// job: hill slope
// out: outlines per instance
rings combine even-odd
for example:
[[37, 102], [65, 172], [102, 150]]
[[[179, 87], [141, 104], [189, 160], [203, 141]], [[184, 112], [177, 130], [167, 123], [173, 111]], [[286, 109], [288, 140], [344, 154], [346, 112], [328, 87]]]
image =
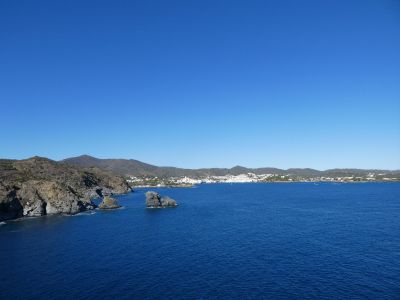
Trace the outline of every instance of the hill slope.
[[248, 173], [263, 174], [272, 174], [289, 175], [307, 177], [330, 176], [365, 176], [369, 173], [374, 172], [380, 172], [388, 174], [400, 174], [400, 171], [378, 170], [344, 169], [334, 169], [322, 171], [308, 168], [294, 168], [285, 170], [276, 168], [248, 168], [240, 166], [236, 166], [232, 168], [214, 168], [188, 169], [169, 167], [160, 167], [130, 159], [100, 159], [86, 155], [64, 159], [64, 163], [86, 167], [97, 167], [123, 175], [142, 176], [155, 176], [165, 178], [186, 176], [196, 178], [207, 176], [214, 176], [235, 175]]
[[236, 175], [251, 172], [255, 172], [256, 174], [271, 173], [273, 172], [278, 173], [284, 172], [284, 170], [269, 168], [251, 169], [239, 166], [234, 167], [230, 169], [226, 168], [212, 168], [192, 169], [188, 169], [172, 167], [160, 167], [138, 161], [131, 159], [100, 159], [86, 155], [64, 159], [62, 162], [73, 165], [84, 167], [96, 167], [122, 175], [143, 176], [155, 176], [164, 178], [173, 177], [189, 176], [190, 177], [217, 176], [221, 176], [229, 174]]

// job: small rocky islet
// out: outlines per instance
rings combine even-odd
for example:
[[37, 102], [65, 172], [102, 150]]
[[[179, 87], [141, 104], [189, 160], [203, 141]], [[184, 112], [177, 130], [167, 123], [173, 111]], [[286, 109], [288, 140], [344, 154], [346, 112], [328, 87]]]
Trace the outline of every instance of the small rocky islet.
[[153, 191], [149, 191], [145, 193], [146, 197], [146, 207], [149, 208], [159, 208], [176, 207], [178, 206], [177, 202], [173, 199], [167, 196], [163, 196], [163, 197], [158, 193]]
[[[173, 199], [168, 196], [161, 196], [160, 194], [153, 191], [149, 191], [145, 193], [146, 199], [146, 207], [149, 208], [159, 208], [174, 207], [178, 206], [177, 202]], [[121, 207], [121, 206], [116, 199], [109, 196], [105, 196], [102, 201], [98, 206], [99, 209], [104, 210], [116, 209]]]

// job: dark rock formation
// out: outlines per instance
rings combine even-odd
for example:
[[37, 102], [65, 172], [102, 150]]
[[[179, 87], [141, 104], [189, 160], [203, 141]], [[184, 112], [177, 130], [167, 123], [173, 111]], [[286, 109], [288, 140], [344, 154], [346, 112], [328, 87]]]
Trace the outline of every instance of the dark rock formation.
[[177, 205], [176, 201], [168, 197], [161, 197], [158, 193], [151, 191], [147, 192], [146, 193], [146, 207], [149, 208], [157, 208], [172, 207], [176, 207]]
[[161, 207], [161, 198], [159, 194], [155, 192], [149, 191], [145, 193], [146, 197], [146, 206], [149, 208], [156, 208]]
[[113, 198], [108, 196], [105, 196], [99, 206], [100, 209], [114, 209], [119, 208], [121, 207], [116, 199]]
[[16, 197], [16, 190], [14, 186], [11, 186], [0, 181], [0, 221], [5, 220], [17, 218], [23, 216], [23, 207]]
[[123, 177], [95, 168], [87, 169], [56, 162], [45, 158], [36, 157], [26, 160], [0, 160], [0, 221], [18, 218], [24, 216], [39, 216], [49, 214], [74, 214], [96, 208], [90, 199], [101, 196], [124, 193], [131, 191], [131, 188]]

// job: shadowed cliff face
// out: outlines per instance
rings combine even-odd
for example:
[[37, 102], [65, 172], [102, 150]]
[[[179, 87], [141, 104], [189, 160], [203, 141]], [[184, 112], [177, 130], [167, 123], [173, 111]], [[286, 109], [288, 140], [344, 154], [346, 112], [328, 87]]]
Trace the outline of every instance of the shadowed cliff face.
[[26, 216], [39, 216], [47, 214], [75, 214], [95, 207], [91, 200], [93, 198], [105, 195], [118, 194], [129, 192], [131, 188], [123, 177], [95, 168], [86, 169], [57, 162], [44, 158], [36, 157], [25, 160], [0, 160], [0, 221]]

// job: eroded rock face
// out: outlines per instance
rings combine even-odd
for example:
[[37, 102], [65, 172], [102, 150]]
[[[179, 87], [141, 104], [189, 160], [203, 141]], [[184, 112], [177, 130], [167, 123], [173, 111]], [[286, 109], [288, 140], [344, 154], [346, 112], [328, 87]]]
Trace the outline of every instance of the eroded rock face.
[[96, 207], [89, 198], [81, 196], [83, 195], [72, 188], [63, 186], [57, 183], [51, 182], [52, 183], [46, 182], [48, 183], [38, 184], [38, 191], [47, 204], [46, 207], [46, 214], [55, 214], [59, 213], [66, 214], [75, 214], [87, 210], [93, 209]]
[[39, 182], [24, 182], [19, 188], [16, 195], [20, 202], [23, 207], [23, 216], [40, 216], [46, 214], [46, 208], [47, 204], [39, 192], [38, 189]]
[[123, 178], [102, 170], [96, 169], [84, 169], [60, 163], [43, 158], [34, 157], [34, 158], [20, 161], [12, 160], [0, 160], [0, 221], [18, 218], [24, 216], [39, 216], [49, 214], [75, 214], [87, 210], [94, 209], [95, 205], [92, 203], [91, 199], [101, 196], [128, 192], [132, 189]]
[[57, 182], [29, 180], [29, 181], [21, 183], [19, 187], [14, 187], [12, 194], [12, 200], [15, 204], [18, 203], [17, 210], [20, 210], [17, 215], [8, 217], [3, 217], [4, 220], [25, 216], [39, 216], [49, 214], [75, 214], [95, 207], [89, 198], [84, 198], [75, 192], [71, 187], [67, 187]]
[[116, 199], [113, 198], [108, 196], [105, 196], [99, 206], [100, 209], [114, 209], [119, 208], [121, 207]]
[[176, 201], [172, 199], [169, 197], [161, 197], [158, 193], [151, 191], [147, 192], [146, 193], [146, 207], [151, 208], [157, 208], [172, 207], [176, 207], [177, 205]]

